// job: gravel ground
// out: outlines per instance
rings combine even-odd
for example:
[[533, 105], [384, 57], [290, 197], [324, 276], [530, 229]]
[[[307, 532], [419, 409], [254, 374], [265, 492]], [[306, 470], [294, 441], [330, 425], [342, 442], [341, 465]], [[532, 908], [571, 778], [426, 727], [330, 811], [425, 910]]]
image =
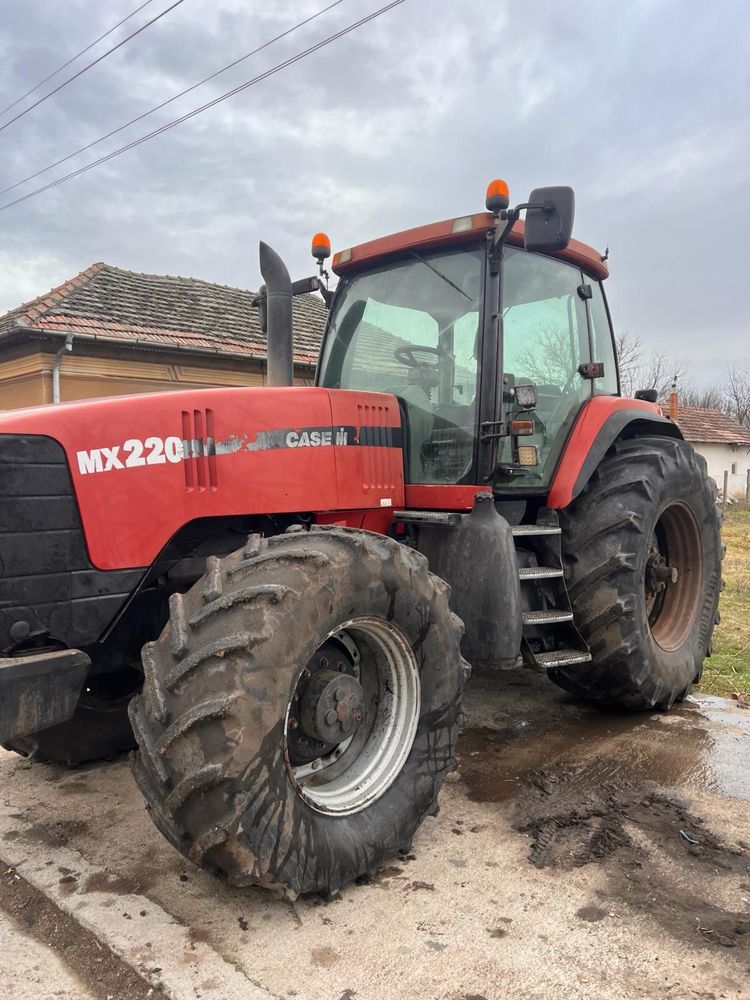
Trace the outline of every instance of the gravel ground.
[[[244, 981], [251, 995], [320, 1000], [386, 1000], [495, 1000], [500, 997], [609, 1000], [636, 997], [702, 1000], [750, 997], [750, 712], [738, 703], [703, 697], [666, 715], [640, 716], [596, 712], [528, 672], [510, 672], [493, 681], [472, 680], [458, 771], [445, 783], [439, 816], [426, 821], [414, 842], [412, 854], [330, 900], [302, 899], [292, 905], [258, 890], [234, 891], [191, 866], [166, 843], [149, 822], [125, 760], [74, 771], [36, 765], [0, 751], [0, 858], [21, 883], [28, 877], [68, 916], [86, 925], [90, 952], [111, 948], [114, 962], [134, 969], [133, 990], [162, 988], [166, 996], [222, 998]], [[28, 976], [17, 913], [0, 930], [14, 945], [2, 953], [3, 987], [18, 997]], [[85, 964], [53, 939], [47, 984], [76, 997], [66, 978]], [[132, 996], [87, 978], [80, 997]], [[0, 912], [14, 912], [0, 896]]]

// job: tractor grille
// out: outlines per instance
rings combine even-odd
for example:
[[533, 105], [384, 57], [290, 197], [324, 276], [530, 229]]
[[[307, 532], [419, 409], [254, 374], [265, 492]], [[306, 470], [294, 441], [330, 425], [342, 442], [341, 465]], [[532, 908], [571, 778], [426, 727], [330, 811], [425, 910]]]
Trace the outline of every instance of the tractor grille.
[[200, 410], [182, 410], [182, 427], [185, 485], [188, 492], [199, 491], [207, 489], [216, 490], [218, 483], [217, 476], [215, 446], [214, 414], [212, 409]]
[[89, 561], [79, 513], [63, 448], [49, 437], [1, 434], [0, 439], [0, 654], [11, 651], [23, 643], [42, 642], [50, 639], [71, 647], [83, 646], [96, 640], [127, 598], [143, 574], [142, 570], [107, 572], [96, 570]]
[[[366, 490], [385, 491], [395, 491], [396, 487], [390, 450], [385, 447], [373, 447], [363, 449], [363, 485]], [[386, 430], [392, 428], [391, 407], [384, 405], [357, 404], [359, 428], [365, 427], [372, 436], [372, 443], [385, 445], [388, 440]], [[382, 441], [378, 440], [378, 432], [382, 427]]]

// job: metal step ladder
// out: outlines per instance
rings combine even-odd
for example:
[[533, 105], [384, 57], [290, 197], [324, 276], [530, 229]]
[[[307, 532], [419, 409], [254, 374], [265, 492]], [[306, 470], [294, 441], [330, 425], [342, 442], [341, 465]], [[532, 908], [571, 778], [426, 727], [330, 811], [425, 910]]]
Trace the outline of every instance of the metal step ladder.
[[545, 508], [539, 514], [536, 524], [512, 525], [512, 532], [515, 543], [524, 610], [522, 614], [523, 627], [522, 654], [526, 665], [543, 670], [574, 666], [590, 662], [592, 658], [589, 648], [574, 623], [574, 617], [564, 577], [561, 546], [561, 530], [556, 512]]

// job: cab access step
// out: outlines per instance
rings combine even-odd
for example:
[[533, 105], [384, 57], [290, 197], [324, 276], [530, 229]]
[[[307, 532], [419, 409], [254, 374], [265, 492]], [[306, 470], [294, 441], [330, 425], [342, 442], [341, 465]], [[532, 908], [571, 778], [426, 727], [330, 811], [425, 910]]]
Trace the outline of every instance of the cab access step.
[[[522, 660], [527, 666], [544, 670], [590, 663], [592, 654], [576, 626], [564, 576], [561, 547], [561, 531], [556, 512], [543, 507], [535, 524], [510, 525], [497, 511], [492, 493], [478, 493], [472, 513], [422, 510], [394, 511], [394, 521], [412, 532], [412, 543], [427, 556], [432, 570], [452, 586], [451, 606], [467, 624], [467, 635], [462, 646], [465, 656], [476, 666], [505, 668], [517, 665]], [[465, 581], [466, 568], [480, 565], [484, 561], [499, 567], [495, 580], [485, 580], [480, 594]], [[504, 576], [506, 566], [518, 577], [520, 594], [511, 602], [510, 588], [503, 589], [503, 595], [496, 604], [488, 593]], [[516, 637], [496, 619], [499, 615], [508, 621], [518, 615]], [[482, 643], [477, 643], [476, 634], [484, 636]]]
[[543, 670], [573, 666], [590, 662], [592, 657], [588, 646], [575, 625], [573, 612], [564, 578], [561, 544], [561, 531], [556, 512], [543, 507], [535, 524], [512, 525], [511, 529], [515, 545], [519, 579], [521, 584], [523, 634], [521, 651], [525, 664]]

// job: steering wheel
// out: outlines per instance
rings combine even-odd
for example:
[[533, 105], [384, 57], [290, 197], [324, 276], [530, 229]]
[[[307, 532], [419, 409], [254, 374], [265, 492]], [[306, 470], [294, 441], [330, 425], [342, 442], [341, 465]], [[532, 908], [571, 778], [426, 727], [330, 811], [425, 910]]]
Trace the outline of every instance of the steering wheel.
[[[438, 357], [442, 356], [442, 351], [438, 348], [425, 345], [410, 345], [396, 348], [393, 353], [397, 361], [409, 368], [416, 369], [425, 367], [425, 363], [417, 360], [414, 352], [434, 355]], [[430, 364], [429, 367], [438, 367], [434, 364]]]
[[564, 408], [571, 409], [574, 403], [569, 394], [580, 374], [576, 368], [570, 375], [562, 388], [560, 397], [546, 421], [545, 424], [554, 427], [560, 413]]

